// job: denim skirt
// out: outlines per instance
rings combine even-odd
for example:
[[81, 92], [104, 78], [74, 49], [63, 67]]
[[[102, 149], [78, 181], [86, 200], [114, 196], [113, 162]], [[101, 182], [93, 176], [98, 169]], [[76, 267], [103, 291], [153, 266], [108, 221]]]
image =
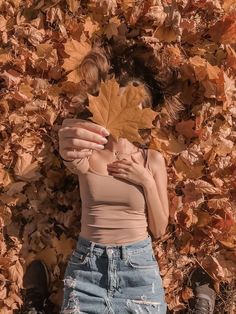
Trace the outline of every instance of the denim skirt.
[[80, 236], [78, 240], [77, 245], [70, 258], [65, 273], [64, 280], [64, 293], [61, 311], [61, 314], [116, 314], [134, 313], [141, 314], [147, 313], [152, 314], [156, 313], [163, 314], [167, 312], [167, 307], [158, 264], [155, 258], [150, 234], [146, 239], [128, 244], [120, 245], [104, 245], [90, 241]]

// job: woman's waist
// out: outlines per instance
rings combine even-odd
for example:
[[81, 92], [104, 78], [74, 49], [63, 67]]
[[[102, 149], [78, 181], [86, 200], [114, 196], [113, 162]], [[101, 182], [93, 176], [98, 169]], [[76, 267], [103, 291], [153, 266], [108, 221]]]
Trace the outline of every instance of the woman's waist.
[[142, 204], [134, 202], [125, 202], [118, 201], [120, 202], [112, 201], [103, 202], [97, 201], [91, 201], [89, 202], [82, 202], [82, 213], [93, 215], [109, 215], [115, 214], [128, 215], [132, 215], [136, 216], [143, 215], [147, 212], [147, 207], [146, 203]]
[[81, 219], [81, 224], [82, 226], [86, 226], [86, 228], [98, 229], [132, 229], [146, 227], [148, 224], [147, 220], [147, 216], [143, 213], [138, 214], [122, 213], [109, 213], [104, 214], [94, 213], [83, 213]]
[[149, 235], [146, 227], [136, 228], [126, 228], [128, 229], [123, 228], [109, 229], [93, 228], [82, 225], [81, 231], [79, 236], [78, 243], [80, 245], [86, 245], [90, 242], [94, 242], [96, 244], [103, 246], [131, 245], [136, 244], [137, 248], [141, 246], [142, 248], [142, 241], [149, 241]]
[[131, 227], [132, 228], [139, 227], [147, 225], [147, 217], [145, 209], [141, 210], [135, 210], [131, 208], [123, 208], [117, 209], [111, 208], [113, 209], [106, 208], [97, 208], [96, 209], [88, 208], [82, 210], [81, 224], [87, 224], [88, 226], [100, 228], [121, 228], [119, 227], [127, 228]]

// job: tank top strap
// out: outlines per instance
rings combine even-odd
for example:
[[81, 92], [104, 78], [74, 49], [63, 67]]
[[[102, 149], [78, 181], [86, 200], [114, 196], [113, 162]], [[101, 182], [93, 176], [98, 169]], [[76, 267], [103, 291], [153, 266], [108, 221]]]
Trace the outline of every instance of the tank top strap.
[[145, 159], [145, 163], [144, 165], [145, 169], [147, 165], [148, 153], [148, 149], [143, 147], [143, 151], [145, 158], [144, 156]]

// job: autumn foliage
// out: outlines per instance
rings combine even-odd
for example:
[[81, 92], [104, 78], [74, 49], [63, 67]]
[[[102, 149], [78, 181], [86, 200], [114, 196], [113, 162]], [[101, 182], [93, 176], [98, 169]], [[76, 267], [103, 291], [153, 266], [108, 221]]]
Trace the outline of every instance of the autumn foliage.
[[[191, 289], [187, 287], [188, 276], [194, 267], [201, 265], [214, 280], [218, 298], [215, 313], [235, 313], [236, 267], [236, 90], [235, 82], [236, 68], [236, 0], [110, 0], [92, 0], [88, 1], [70, 0], [44, 0], [40, 1], [26, 0], [0, 0], [0, 70], [0, 187], [0, 313], [7, 314], [18, 312], [22, 304], [22, 277], [26, 265], [35, 258], [43, 259], [49, 267], [51, 278], [51, 300], [55, 305], [55, 313], [58, 313], [62, 295], [62, 281], [67, 260], [76, 242], [80, 229], [80, 202], [77, 177], [69, 172], [63, 164], [58, 153], [58, 130], [64, 118], [77, 117], [85, 109], [78, 101], [82, 78], [78, 66], [94, 44], [104, 40], [116, 46], [134, 44], [147, 50], [138, 56], [146, 66], [151, 69], [163, 92], [163, 103], [158, 112], [155, 128], [151, 123], [157, 114], [148, 109], [142, 110], [150, 115], [143, 120], [143, 128], [152, 127], [149, 147], [158, 150], [164, 155], [168, 169], [168, 189], [170, 204], [170, 223], [166, 235], [159, 241], [152, 242], [159, 263], [168, 305], [172, 313], [185, 312], [188, 300], [192, 295]], [[90, 105], [95, 110], [105, 103], [101, 93], [98, 97], [89, 96]], [[138, 124], [134, 126], [129, 137], [137, 136]], [[117, 83], [113, 82], [113, 88], [117, 88]], [[99, 123], [94, 114], [94, 122]], [[102, 84], [101, 90], [108, 87]], [[133, 102], [127, 102], [131, 108]]]

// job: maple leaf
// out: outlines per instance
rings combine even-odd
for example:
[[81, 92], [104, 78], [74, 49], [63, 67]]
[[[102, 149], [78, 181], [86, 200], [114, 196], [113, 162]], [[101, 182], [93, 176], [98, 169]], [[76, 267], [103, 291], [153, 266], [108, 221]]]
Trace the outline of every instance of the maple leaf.
[[225, 100], [224, 81], [224, 73], [222, 69], [217, 66], [213, 66], [208, 62], [204, 59], [198, 56], [194, 57], [189, 59], [188, 64], [185, 64], [182, 69], [186, 76], [190, 78], [192, 81], [196, 80], [200, 82], [204, 87], [205, 91], [204, 93], [205, 97], [210, 98], [215, 98], [219, 100]]
[[98, 22], [92, 20], [90, 16], [86, 18], [84, 25], [84, 32], [88, 32], [90, 38], [93, 34], [93, 33], [99, 30], [99, 23], [96, 23]]
[[132, 142], [136, 141], [144, 144], [142, 137], [138, 134], [138, 129], [147, 128], [153, 128], [152, 122], [158, 113], [149, 108], [141, 109], [140, 110], [139, 105], [144, 96], [144, 90], [141, 86], [137, 87], [130, 85], [126, 87], [124, 92], [120, 95], [119, 85], [113, 77], [112, 79], [105, 82], [102, 82], [99, 94], [97, 97], [89, 95], [89, 104], [88, 108], [93, 115], [91, 119], [94, 122], [105, 127], [112, 135], [117, 140], [122, 137], [127, 139]]
[[65, 261], [68, 255], [72, 253], [72, 250], [74, 246], [74, 242], [73, 239], [69, 238], [66, 237], [65, 233], [64, 233], [60, 236], [59, 240], [57, 237], [53, 237], [52, 240], [52, 244], [55, 249], [57, 253], [62, 255], [62, 259]]
[[235, 20], [236, 14], [231, 15], [226, 15], [223, 19], [223, 20], [218, 21], [209, 31], [209, 35], [211, 36], [214, 41], [219, 42], [223, 44], [235, 44], [236, 42], [236, 22]]
[[117, 36], [118, 34], [118, 28], [120, 25], [120, 20], [116, 17], [109, 19], [109, 24], [105, 27], [104, 32], [106, 35], [108, 39], [110, 39], [114, 36]]
[[133, 0], [118, 0], [117, 2], [119, 3], [124, 11], [128, 10], [128, 9], [133, 7], [135, 5], [135, 1]]
[[39, 172], [37, 172], [39, 169], [39, 165], [37, 161], [32, 162], [32, 155], [28, 153], [23, 153], [22, 155], [18, 156], [14, 169], [15, 170], [15, 174], [20, 178], [24, 179], [25, 180], [37, 180], [40, 176]]
[[232, 68], [235, 72], [236, 70], [236, 53], [234, 49], [229, 45], [226, 45], [227, 57], [227, 62], [228, 66]]
[[86, 42], [79, 42], [73, 39], [69, 40], [71, 41], [67, 41], [64, 46], [65, 47], [65, 51], [69, 56], [69, 58], [65, 59], [65, 60], [62, 66], [66, 71], [72, 71], [67, 75], [68, 81], [70, 81], [76, 83], [80, 82], [81, 80], [80, 73], [79, 75], [78, 67], [83, 59], [91, 49], [91, 46]]
[[116, 11], [117, 7], [117, 1], [115, 0], [90, 0], [89, 2], [89, 6], [94, 12], [92, 13], [100, 14], [99, 19], [104, 19], [104, 16], [114, 15]]
[[11, 57], [7, 50], [0, 48], [0, 64], [4, 64], [11, 60]]

